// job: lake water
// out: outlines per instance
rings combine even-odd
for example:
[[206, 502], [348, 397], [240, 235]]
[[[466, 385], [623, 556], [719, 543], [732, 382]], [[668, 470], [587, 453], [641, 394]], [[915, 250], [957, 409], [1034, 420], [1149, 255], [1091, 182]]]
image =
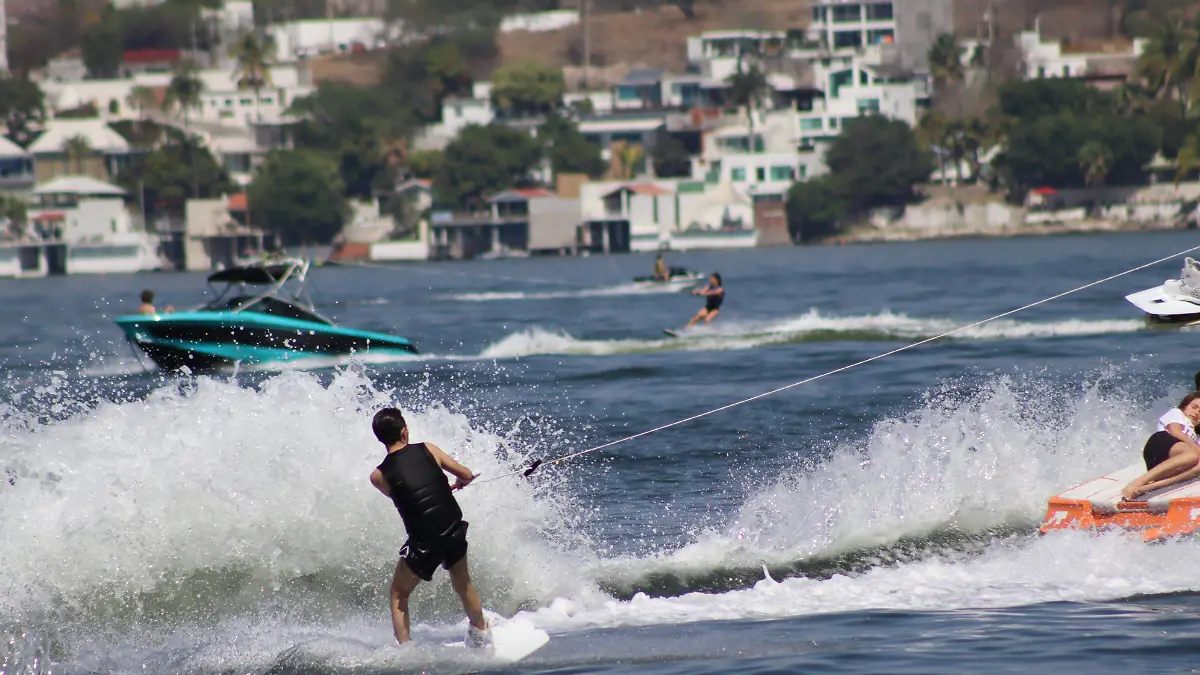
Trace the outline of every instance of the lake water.
[[[111, 319], [135, 310], [141, 288], [157, 290], [158, 304], [185, 307], [203, 301], [203, 275], [175, 274], [0, 281], [0, 460], [10, 480], [0, 483], [0, 627], [8, 638], [4, 673], [288, 673], [504, 671], [499, 667], [437, 646], [463, 635], [461, 611], [443, 572], [414, 595], [416, 648], [394, 647], [384, 597], [404, 531], [394, 509], [366, 480], [383, 455], [368, 426], [374, 409], [394, 402], [408, 412], [414, 438], [435, 442], [485, 477], [618, 439], [832, 370], [1200, 244], [1192, 231], [669, 254], [668, 263], [723, 274], [728, 296], [718, 321], [671, 340], [661, 330], [679, 327], [704, 303], [684, 293], [642, 292], [627, 281], [650, 270], [651, 256], [625, 256], [313, 269], [317, 307], [345, 325], [409, 336], [422, 356], [177, 378], [145, 370]], [[1036, 534], [1049, 495], [1135, 461], [1156, 417], [1190, 389], [1200, 332], [1149, 330], [1123, 296], [1178, 275], [1180, 258], [1000, 320], [793, 389], [519, 477], [477, 484], [459, 493], [470, 529], [470, 566], [488, 609], [548, 630], [552, 642], [510, 671], [570, 673], [743, 673], [1182, 672], [1194, 670], [1200, 643], [1200, 549], [1193, 540], [1148, 547], [1117, 535]]]

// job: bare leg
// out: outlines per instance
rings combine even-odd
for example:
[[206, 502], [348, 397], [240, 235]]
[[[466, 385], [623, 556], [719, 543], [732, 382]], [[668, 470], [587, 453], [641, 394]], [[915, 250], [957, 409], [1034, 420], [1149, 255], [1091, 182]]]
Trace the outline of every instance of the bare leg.
[[395, 637], [400, 645], [408, 642], [410, 638], [410, 623], [408, 607], [408, 600], [411, 593], [422, 580], [410, 569], [405, 561], [401, 558], [397, 563], [390, 589], [390, 611], [392, 619]]
[[707, 308], [703, 308], [686, 324], [685, 328], [689, 328], [707, 316], [708, 312]]
[[716, 309], [709, 312], [708, 313], [705, 319], [706, 325], [711, 323], [719, 314], [719, 309]]
[[486, 630], [488, 626], [484, 615], [480, 598], [470, 578], [466, 555], [448, 570], [454, 590], [458, 595], [472, 626], [481, 630]]
[[[1197, 466], [1200, 461], [1200, 456], [1191, 445], [1181, 442], [1176, 442], [1170, 449], [1168, 459], [1133, 481], [1122, 489], [1122, 494], [1125, 499], [1132, 499], [1151, 490], [1178, 482], [1178, 479], [1165, 484], [1164, 480], [1184, 473]], [[1155, 488], [1149, 488], [1150, 484], [1156, 484]]]

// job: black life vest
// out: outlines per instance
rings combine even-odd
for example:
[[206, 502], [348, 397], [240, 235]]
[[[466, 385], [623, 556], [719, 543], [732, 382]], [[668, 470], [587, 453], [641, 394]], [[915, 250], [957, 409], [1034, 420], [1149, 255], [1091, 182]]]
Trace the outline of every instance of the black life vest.
[[419, 541], [430, 541], [448, 534], [462, 519], [462, 512], [451, 490], [445, 474], [424, 443], [415, 443], [390, 453], [378, 467], [389, 489], [393, 502], [402, 518], [409, 537]]

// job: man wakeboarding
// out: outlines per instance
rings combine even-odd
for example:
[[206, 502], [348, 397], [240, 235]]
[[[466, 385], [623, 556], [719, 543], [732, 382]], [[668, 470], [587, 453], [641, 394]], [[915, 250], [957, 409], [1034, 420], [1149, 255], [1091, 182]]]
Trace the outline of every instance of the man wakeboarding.
[[[371, 474], [370, 479], [375, 488], [392, 500], [404, 523], [408, 538], [400, 552], [390, 587], [389, 602], [395, 637], [401, 645], [410, 640], [409, 596], [421, 580], [429, 581], [439, 565], [447, 570], [469, 620], [468, 633], [465, 644], [469, 647], [485, 647], [492, 643], [489, 626], [483, 611], [481, 601], [468, 573], [466, 536], [468, 525], [452, 492], [472, 483], [476, 475], [431, 443], [409, 443], [409, 432], [401, 411], [390, 407], [379, 411], [373, 418], [372, 429], [376, 437], [386, 448], [387, 456]], [[457, 479], [453, 486], [448, 483], [445, 472], [453, 474]]]

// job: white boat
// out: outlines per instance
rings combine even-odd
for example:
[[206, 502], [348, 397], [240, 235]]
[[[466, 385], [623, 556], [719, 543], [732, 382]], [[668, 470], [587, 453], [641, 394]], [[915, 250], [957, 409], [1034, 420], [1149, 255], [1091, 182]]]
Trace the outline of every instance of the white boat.
[[1193, 325], [1200, 323], [1200, 263], [1188, 256], [1179, 279], [1171, 279], [1158, 286], [1125, 296], [1126, 300], [1145, 312], [1147, 320], [1153, 324], [1181, 327]]
[[1200, 479], [1194, 479], [1145, 494], [1134, 501], [1122, 501], [1121, 489], [1146, 472], [1144, 463], [1138, 463], [1074, 487], [1050, 499], [1046, 515], [1040, 528], [1043, 534], [1057, 530], [1124, 531], [1137, 535], [1147, 542], [1193, 534], [1200, 529]]
[[104, 236], [80, 240], [67, 245], [66, 274], [94, 274], [129, 273], [164, 269], [165, 263], [159, 252], [159, 241], [155, 236], [144, 232], [121, 232]]

